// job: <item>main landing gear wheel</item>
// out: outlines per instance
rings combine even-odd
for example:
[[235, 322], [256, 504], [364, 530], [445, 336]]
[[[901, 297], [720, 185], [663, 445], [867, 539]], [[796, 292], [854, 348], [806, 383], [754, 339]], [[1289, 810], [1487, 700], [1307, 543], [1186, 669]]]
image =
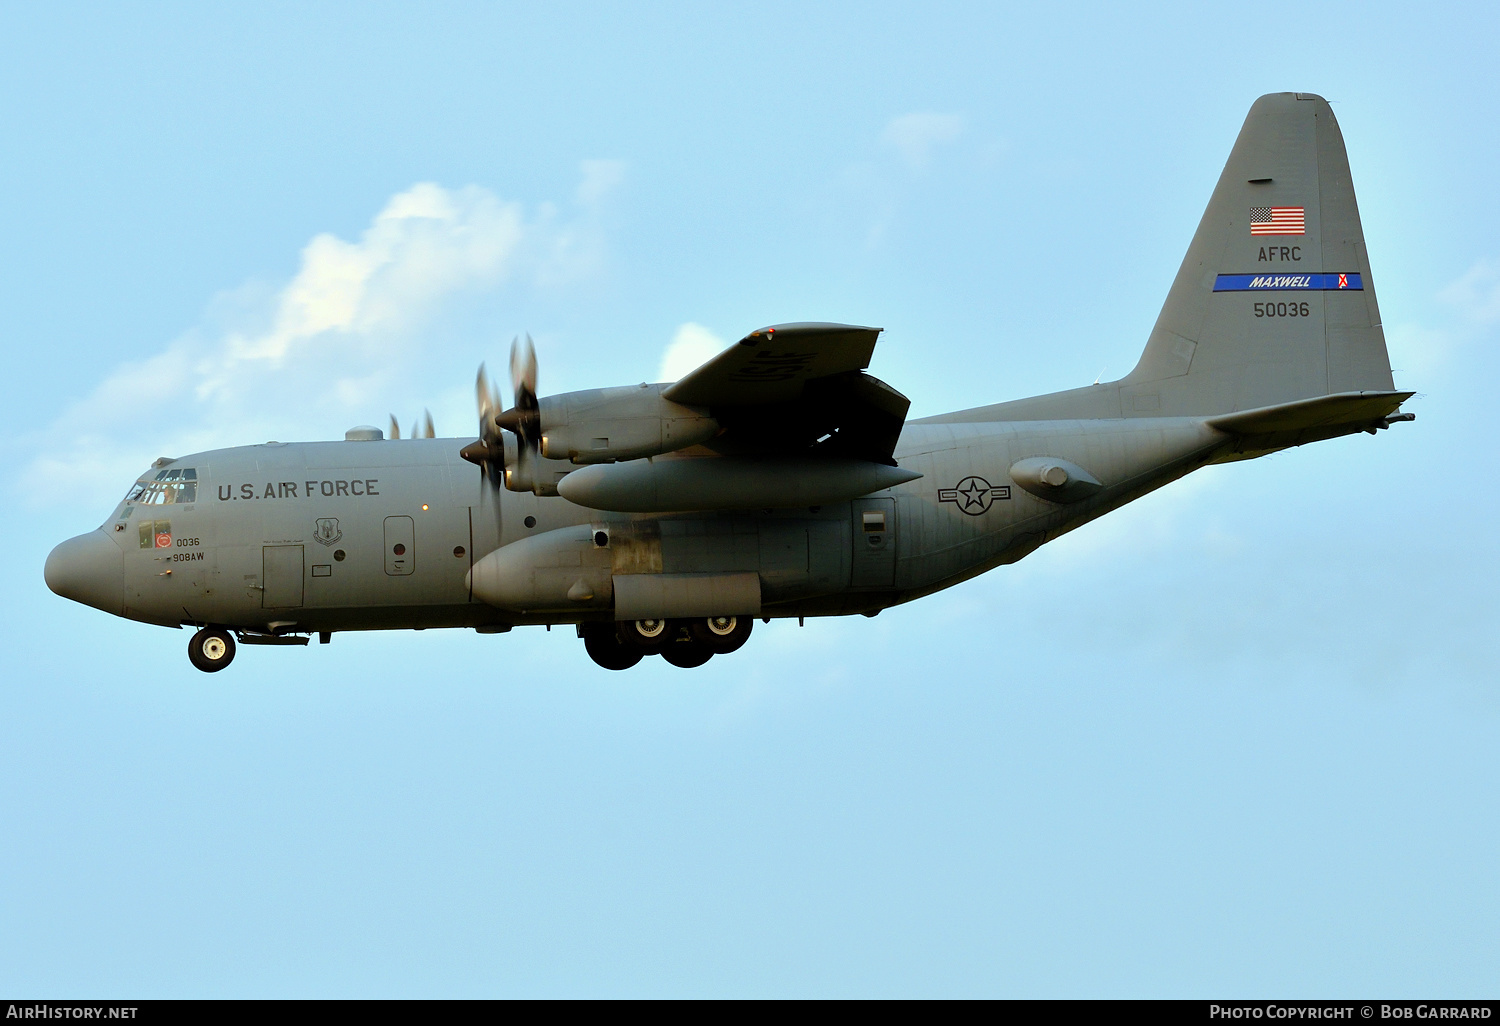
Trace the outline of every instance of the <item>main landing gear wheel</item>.
[[714, 654], [726, 654], [736, 651], [747, 641], [753, 626], [753, 619], [749, 617], [720, 616], [694, 620], [688, 627], [693, 638], [704, 645]]
[[620, 624], [619, 631], [624, 641], [637, 647], [646, 654], [659, 653], [674, 636], [666, 619], [628, 621]]
[[194, 667], [204, 672], [216, 672], [228, 666], [235, 656], [236, 646], [234, 639], [228, 631], [218, 628], [207, 627], [196, 632], [190, 640], [188, 647], [189, 658]]
[[686, 638], [675, 638], [661, 650], [661, 657], [672, 665], [682, 668], [693, 668], [703, 665], [713, 656], [714, 652], [709, 646], [693, 637], [690, 632]]
[[637, 664], [645, 654], [640, 647], [622, 641], [613, 623], [590, 623], [582, 625], [582, 633], [586, 649], [590, 657], [601, 667], [612, 670], [625, 670]]

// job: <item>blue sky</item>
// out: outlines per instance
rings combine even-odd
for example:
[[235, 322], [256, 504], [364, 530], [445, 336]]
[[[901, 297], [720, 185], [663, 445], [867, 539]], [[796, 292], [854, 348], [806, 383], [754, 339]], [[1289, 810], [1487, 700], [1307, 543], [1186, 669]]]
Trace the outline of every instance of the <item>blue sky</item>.
[[[1493, 412], [1500, 292], [1493, 11], [1478, 4], [1301, 9], [806, 5], [258, 5], [252, 10], [13, 5], [0, 12], [0, 193], [7, 197], [0, 297], [12, 429], [0, 444], [18, 530], [0, 629], [0, 992], [69, 995], [933, 995], [1088, 996], [1494, 995], [1500, 961], [1500, 780]], [[182, 634], [113, 619], [48, 593], [40, 569], [53, 543], [97, 525], [150, 459], [210, 446], [320, 438], [431, 407], [443, 435], [472, 431], [472, 372], [526, 330], [538, 340], [543, 392], [656, 379], [665, 364], [768, 323], [822, 318], [885, 326], [873, 371], [911, 396], [918, 416], [1117, 377], [1133, 365], [1250, 102], [1288, 88], [1330, 97], [1347, 140], [1398, 385], [1416, 390], [1417, 424], [1200, 472], [991, 575], [877, 618], [760, 626], [743, 652], [688, 673], [653, 660], [624, 675], [597, 671], [568, 631], [374, 633], [304, 650], [251, 650], [211, 679], [189, 668]]]

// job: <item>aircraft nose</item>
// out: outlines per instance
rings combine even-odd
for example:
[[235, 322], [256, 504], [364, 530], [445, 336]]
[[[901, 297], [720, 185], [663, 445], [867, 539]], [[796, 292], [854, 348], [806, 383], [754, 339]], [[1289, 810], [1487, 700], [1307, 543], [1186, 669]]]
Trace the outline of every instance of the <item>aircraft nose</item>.
[[57, 595], [118, 615], [123, 611], [123, 557], [120, 549], [101, 529], [67, 540], [55, 547], [46, 560], [44, 574], [48, 587]]

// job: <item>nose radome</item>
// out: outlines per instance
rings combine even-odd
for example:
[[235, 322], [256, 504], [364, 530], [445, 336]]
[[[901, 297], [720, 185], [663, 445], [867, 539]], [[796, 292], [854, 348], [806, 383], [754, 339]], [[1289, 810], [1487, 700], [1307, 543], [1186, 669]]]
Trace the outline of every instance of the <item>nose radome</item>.
[[55, 594], [117, 615], [123, 614], [123, 557], [121, 549], [100, 529], [68, 540], [55, 547], [46, 560], [44, 574], [47, 585]]

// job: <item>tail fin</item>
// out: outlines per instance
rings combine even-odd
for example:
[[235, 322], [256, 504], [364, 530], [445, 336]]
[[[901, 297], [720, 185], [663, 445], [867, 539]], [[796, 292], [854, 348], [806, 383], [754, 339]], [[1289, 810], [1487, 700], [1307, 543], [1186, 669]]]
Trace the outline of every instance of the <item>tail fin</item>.
[[1344, 143], [1331, 108], [1323, 98], [1304, 92], [1261, 96], [1252, 106], [1137, 367], [1119, 383], [1121, 411], [1125, 416], [1193, 416], [1225, 414], [1336, 393], [1393, 390], [1393, 382]]

